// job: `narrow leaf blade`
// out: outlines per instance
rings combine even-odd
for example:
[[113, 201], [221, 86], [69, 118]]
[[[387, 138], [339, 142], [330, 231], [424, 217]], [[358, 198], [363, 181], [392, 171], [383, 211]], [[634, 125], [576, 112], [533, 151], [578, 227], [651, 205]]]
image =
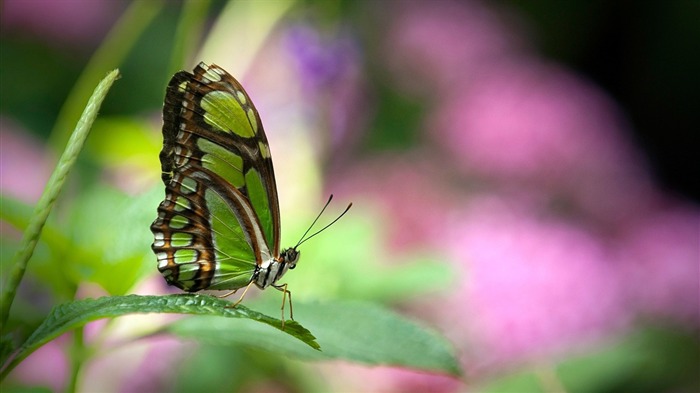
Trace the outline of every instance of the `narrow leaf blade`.
[[2, 373], [3, 377], [21, 361], [38, 348], [49, 341], [70, 330], [95, 320], [106, 318], [110, 318], [137, 313], [169, 313], [203, 315], [232, 318], [243, 318], [263, 323], [280, 330], [316, 350], [321, 349], [311, 332], [295, 321], [285, 321], [283, 330], [282, 321], [249, 309], [241, 305], [231, 309], [232, 303], [212, 296], [204, 295], [182, 294], [183, 295], [151, 296], [130, 295], [78, 300], [57, 306], [21, 347], [12, 360], [3, 367]]

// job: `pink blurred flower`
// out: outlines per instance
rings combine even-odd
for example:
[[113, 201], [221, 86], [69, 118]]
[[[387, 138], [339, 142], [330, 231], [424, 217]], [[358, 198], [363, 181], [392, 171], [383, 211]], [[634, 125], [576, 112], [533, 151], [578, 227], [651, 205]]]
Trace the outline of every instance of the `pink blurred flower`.
[[412, 1], [401, 3], [392, 11], [396, 16], [390, 26], [385, 52], [395, 75], [409, 86], [428, 81], [436, 84], [441, 90], [445, 89], [449, 90], [455, 83], [462, 83], [478, 76], [482, 69], [491, 67], [495, 63], [511, 57], [520, 50], [521, 41], [512, 30], [515, 20], [507, 20], [506, 13], [500, 13], [475, 1], [436, 1], [426, 2]]
[[700, 209], [696, 206], [680, 206], [676, 205], [648, 213], [631, 224], [620, 244], [626, 288], [633, 307], [644, 315], [660, 317], [669, 317], [673, 319], [691, 323], [697, 327], [700, 322]]
[[83, 44], [91, 44], [99, 42], [119, 14], [123, 3], [111, 0], [6, 0], [2, 2], [2, 11], [1, 16], [3, 31], [17, 31], [28, 32], [53, 42]]
[[136, 368], [129, 377], [121, 380], [121, 385], [119, 391], [127, 393], [144, 392], [152, 392], [165, 391], [174, 388], [173, 383], [173, 368], [178, 367], [187, 355], [195, 350], [196, 344], [173, 337], [162, 336], [160, 337], [154, 337], [149, 339], [143, 357], [135, 362]]
[[[173, 378], [173, 367], [177, 366], [185, 354], [195, 351], [196, 344], [171, 337], [163, 336], [156, 336], [144, 339], [134, 340], [134, 335], [120, 337], [122, 342], [115, 342], [114, 338], [118, 333], [111, 332], [109, 338], [112, 342], [102, 346], [99, 352], [83, 365], [81, 376], [81, 388], [85, 391], [144, 392], [167, 391], [172, 388]], [[138, 317], [130, 316], [125, 318], [138, 319]]]
[[65, 390], [68, 380], [69, 368], [68, 361], [65, 351], [65, 347], [68, 340], [72, 336], [69, 334], [65, 334], [42, 346], [33, 353], [21, 363], [17, 367], [9, 376], [9, 384], [20, 384], [26, 387], [47, 387], [56, 392]]
[[499, 198], [485, 198], [475, 200], [463, 217], [455, 222], [451, 234], [450, 247], [455, 260], [461, 262], [465, 278], [460, 289], [442, 308], [451, 311], [442, 315], [442, 324], [449, 336], [471, 354], [465, 361], [467, 369], [493, 364], [517, 362], [548, 355], [587, 343], [605, 335], [624, 325], [630, 317], [625, 309], [618, 276], [613, 260], [599, 241], [588, 233], [565, 222], [535, 216]]
[[612, 222], [633, 216], [650, 204], [653, 198], [652, 185], [643, 162], [627, 140], [627, 129], [615, 105], [599, 90], [558, 67], [524, 61], [496, 67], [467, 89], [456, 91], [437, 112], [428, 128], [465, 173], [479, 176], [499, 185], [513, 185], [546, 193], [584, 211], [585, 215]]
[[433, 159], [415, 154], [411, 156], [395, 157], [384, 157], [346, 169], [342, 172], [329, 176], [331, 183], [328, 187], [333, 192], [362, 206], [363, 200], [372, 201], [385, 213], [388, 219], [384, 221], [389, 234], [389, 246], [396, 251], [405, 251], [411, 248], [419, 248], [443, 243], [444, 224], [451, 209], [457, 203], [453, 193], [448, 186], [447, 172]]
[[3, 194], [31, 203], [37, 201], [41, 195], [51, 173], [54, 161], [38, 140], [30, 136], [28, 132], [23, 130], [6, 118], [0, 118], [0, 188]]
[[434, 374], [386, 366], [370, 367], [344, 362], [332, 362], [314, 366], [323, 374], [330, 385], [329, 390], [338, 392], [365, 391], [380, 393], [401, 393], [422, 392], [445, 393], [458, 391], [464, 385], [457, 378], [444, 375]]

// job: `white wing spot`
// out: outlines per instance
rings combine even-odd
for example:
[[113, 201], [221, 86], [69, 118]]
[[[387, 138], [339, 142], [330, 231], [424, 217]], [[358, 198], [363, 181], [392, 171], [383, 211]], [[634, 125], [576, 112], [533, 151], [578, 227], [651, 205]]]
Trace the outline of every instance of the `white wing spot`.
[[166, 260], [159, 260], [158, 263], [158, 268], [161, 269], [165, 269], [168, 265], [168, 261]]
[[161, 247], [165, 245], [163, 233], [157, 232], [154, 233], [155, 239], [153, 245], [157, 247]]

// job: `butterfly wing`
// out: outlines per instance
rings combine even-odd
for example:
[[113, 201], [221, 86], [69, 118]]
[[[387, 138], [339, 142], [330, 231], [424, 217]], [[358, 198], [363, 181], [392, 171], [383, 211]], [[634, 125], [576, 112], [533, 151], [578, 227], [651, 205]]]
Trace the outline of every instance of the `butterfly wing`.
[[266, 137], [258, 113], [246, 92], [236, 80], [220, 67], [201, 63], [191, 73], [182, 71], [175, 74], [168, 85], [163, 113], [164, 124], [163, 128], [164, 144], [160, 156], [164, 182], [166, 186], [166, 197], [158, 209], [158, 217], [151, 226], [155, 239], [152, 247], [158, 258], [159, 268], [169, 283], [188, 291], [204, 289], [236, 289], [248, 284], [256, 268], [279, 254], [279, 206], [273, 168]]

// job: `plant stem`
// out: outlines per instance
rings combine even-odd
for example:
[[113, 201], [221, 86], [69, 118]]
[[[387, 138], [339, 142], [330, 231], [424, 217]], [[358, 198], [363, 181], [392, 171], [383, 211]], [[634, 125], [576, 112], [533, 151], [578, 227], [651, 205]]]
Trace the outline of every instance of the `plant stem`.
[[81, 150], [100, 107], [110, 87], [119, 75], [119, 71], [115, 69], [108, 74], [95, 89], [86, 106], [55, 169], [51, 176], [43, 193], [35, 208], [29, 223], [23, 234], [18, 252], [14, 256], [13, 269], [10, 273], [0, 298], [0, 330], [4, 332], [10, 309], [20, 283], [26, 270], [27, 264], [33, 253], [40, 236], [42, 229], [53, 206], [60, 192], [68, 174]]
[[76, 392], [78, 378], [81, 370], [81, 368], [86, 359], [86, 350], [84, 344], [83, 326], [82, 326], [75, 329], [73, 333], [73, 338], [69, 353], [70, 360], [70, 378], [68, 386], [66, 388], [66, 392], [71, 393]]

